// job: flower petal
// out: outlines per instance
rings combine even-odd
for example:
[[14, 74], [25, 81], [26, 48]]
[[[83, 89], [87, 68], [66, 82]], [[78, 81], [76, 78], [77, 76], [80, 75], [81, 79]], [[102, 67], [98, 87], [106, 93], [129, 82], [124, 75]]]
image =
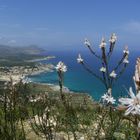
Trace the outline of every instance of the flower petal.
[[140, 90], [136, 96], [140, 101]]
[[120, 98], [119, 101], [120, 102], [124, 105], [128, 105], [132, 103], [133, 101], [133, 99], [129, 98]]
[[130, 87], [129, 90], [129, 94], [132, 99], [136, 98], [136, 97], [132, 89], [132, 87]]
[[134, 111], [134, 106], [130, 106], [125, 112], [125, 115], [130, 115], [128, 114], [132, 113], [133, 109]]

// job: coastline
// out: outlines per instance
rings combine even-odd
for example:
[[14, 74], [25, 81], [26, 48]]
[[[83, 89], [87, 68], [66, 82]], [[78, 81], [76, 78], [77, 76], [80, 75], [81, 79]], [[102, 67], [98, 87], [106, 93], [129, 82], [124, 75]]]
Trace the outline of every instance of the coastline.
[[[74, 96], [78, 96], [81, 97], [79, 96], [83, 97], [84, 96], [89, 99], [93, 101], [94, 101], [94, 100], [90, 94], [85, 92], [82, 92], [78, 91], [80, 92], [70, 90], [68, 87], [64, 86], [63, 85], [63, 90], [62, 91], [67, 94], [70, 94]], [[31, 83], [39, 85], [43, 86], [41, 85], [46, 86], [48, 86], [50, 89], [51, 90], [56, 93], [57, 93], [61, 90], [60, 89], [59, 85], [50, 83], [43, 83], [31, 81]]]
[[42, 63], [37, 65], [33, 68], [29, 66], [17, 66], [6, 68], [8, 67], [4, 68], [6, 67], [0, 67], [3, 70], [1, 71], [0, 72], [0, 81], [10, 81], [11, 78], [14, 81], [12, 82], [17, 82], [23, 78], [23, 77], [27, 77], [31, 75], [39, 75], [40, 73], [49, 72], [53, 72], [55, 66], [51, 64], [42, 64]]
[[[51, 87], [49, 88], [56, 92], [59, 92], [60, 90], [59, 85], [50, 83], [44, 83], [36, 82], [31, 80], [31, 83], [36, 84], [43, 85], [46, 86], [44, 85]], [[66, 93], [75, 93], [73, 91], [69, 90], [69, 88], [65, 86], [64, 86], [62, 91]]]
[[57, 58], [54, 56], [48, 56], [46, 57], [37, 59], [27, 60], [24, 62], [38, 62], [48, 60]]

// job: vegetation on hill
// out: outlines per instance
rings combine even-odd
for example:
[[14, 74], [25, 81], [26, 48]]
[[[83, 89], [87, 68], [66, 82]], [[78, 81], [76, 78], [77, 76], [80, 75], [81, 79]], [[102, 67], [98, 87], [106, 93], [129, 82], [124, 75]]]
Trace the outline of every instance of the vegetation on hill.
[[87, 94], [64, 92], [64, 98], [61, 97], [62, 93], [58, 91], [54, 91], [47, 85], [43, 85], [32, 83], [24, 83], [20, 82], [14, 86], [11, 81], [5, 85], [3, 90], [1, 91], [0, 102], [0, 139], [10, 140], [9, 139], [13, 140], [17, 139], [18, 140], [71, 140], [73, 139], [78, 140], [88, 140], [93, 139], [102, 140], [106, 139], [111, 140], [116, 140], [137, 139], [137, 131], [135, 123], [135, 119], [132, 115], [124, 116], [124, 111], [120, 111], [115, 107], [109, 105], [107, 106], [102, 105], [92, 100]]
[[0, 45], [0, 66], [18, 66], [16, 65], [20, 66], [23, 65], [21, 66], [28, 65], [33, 65], [36, 63], [26, 61], [26, 60], [30, 60], [40, 58], [46, 57], [41, 55], [40, 55], [43, 51], [44, 53], [44, 49], [38, 47], [34, 45], [26, 47], [18, 47], [18, 46], [16, 47], [12, 46]]

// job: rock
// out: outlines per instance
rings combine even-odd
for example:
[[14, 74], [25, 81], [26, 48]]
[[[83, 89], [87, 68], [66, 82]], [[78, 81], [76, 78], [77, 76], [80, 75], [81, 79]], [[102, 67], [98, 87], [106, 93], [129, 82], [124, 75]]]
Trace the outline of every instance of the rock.
[[85, 140], [84, 136], [80, 137], [80, 139], [78, 140]]
[[126, 138], [125, 139], [125, 134], [119, 132], [115, 132], [113, 136], [117, 139], [115, 140], [125, 140]]
[[55, 140], [66, 140], [63, 136], [59, 135], [56, 135]]

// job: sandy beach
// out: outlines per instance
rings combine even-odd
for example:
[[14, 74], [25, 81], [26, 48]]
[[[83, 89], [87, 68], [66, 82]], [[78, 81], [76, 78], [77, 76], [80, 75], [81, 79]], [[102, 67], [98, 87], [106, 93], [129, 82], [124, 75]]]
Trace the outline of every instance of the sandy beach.
[[12, 82], [17, 82], [21, 80], [24, 77], [28, 77], [30, 75], [37, 75], [41, 73], [48, 72], [53, 72], [54, 68], [54, 65], [50, 64], [41, 64], [39, 65], [38, 65], [34, 68], [26, 66], [25, 67], [21, 66], [20, 68], [20, 66], [16, 66], [8, 68], [8, 71], [6, 67], [6, 71], [5, 68], [1, 68], [4, 70], [0, 71], [0, 81], [10, 81], [11, 78], [14, 81]]

